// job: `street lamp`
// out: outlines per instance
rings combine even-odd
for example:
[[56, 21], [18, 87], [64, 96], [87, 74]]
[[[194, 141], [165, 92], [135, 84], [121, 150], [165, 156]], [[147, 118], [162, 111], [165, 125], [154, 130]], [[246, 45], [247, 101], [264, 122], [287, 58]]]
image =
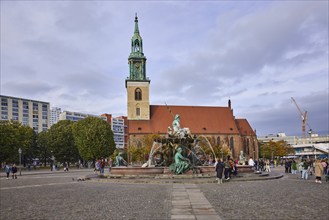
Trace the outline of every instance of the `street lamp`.
[[20, 148], [18, 149], [19, 157], [19, 163], [20, 177], [21, 175], [21, 157], [22, 149]]

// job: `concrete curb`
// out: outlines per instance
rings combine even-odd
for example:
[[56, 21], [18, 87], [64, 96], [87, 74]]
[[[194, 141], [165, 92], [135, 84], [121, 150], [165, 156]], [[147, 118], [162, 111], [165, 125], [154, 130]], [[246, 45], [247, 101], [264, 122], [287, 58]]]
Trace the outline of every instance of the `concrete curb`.
[[[71, 173], [85, 172], [88, 171], [92, 172], [94, 170], [92, 169], [85, 169], [87, 170], [81, 169], [72, 169], [74, 170], [70, 170], [66, 172], [62, 171], [64, 170], [52, 171], [45, 170], [33, 171], [23, 171], [21, 172], [21, 176], [34, 175], [54, 174]], [[0, 174], [0, 178], [4, 178], [6, 177], [6, 173], [5, 172], [1, 172]], [[18, 172], [18, 176], [20, 176], [19, 170]], [[11, 172], [10, 175], [12, 174]]]
[[[127, 176], [121, 175], [115, 175], [103, 176], [95, 174], [90, 175], [86, 175], [83, 180], [92, 180], [102, 182], [115, 182], [138, 183], [154, 183], [163, 184], [182, 183], [205, 184], [213, 183], [217, 183], [215, 176], [192, 177], [190, 176], [175, 176], [172, 178], [160, 178], [156, 176], [148, 175], [125, 175]], [[253, 181], [257, 181], [272, 180], [281, 178], [285, 175], [282, 173], [273, 173], [273, 175], [267, 176], [243, 177], [234, 177], [229, 180], [224, 180], [223, 183], [234, 182]]]

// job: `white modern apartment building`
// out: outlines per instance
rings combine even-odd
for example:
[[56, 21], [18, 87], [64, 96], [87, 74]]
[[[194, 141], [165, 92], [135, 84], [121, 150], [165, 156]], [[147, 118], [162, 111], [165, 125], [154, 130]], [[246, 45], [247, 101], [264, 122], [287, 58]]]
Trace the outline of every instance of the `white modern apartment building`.
[[0, 120], [10, 120], [17, 121], [32, 128], [36, 132], [47, 131], [50, 127], [50, 103], [41, 101], [27, 99], [15, 97], [0, 95], [1, 105]]
[[50, 127], [55, 124], [59, 121], [59, 117], [61, 112], [61, 108], [56, 107], [52, 107], [51, 109], [50, 116]]
[[287, 136], [283, 133], [279, 133], [276, 135], [271, 134], [263, 137], [258, 137], [258, 140], [265, 143], [271, 141], [284, 141], [288, 144], [293, 147], [295, 151], [295, 155], [289, 155], [292, 157], [296, 157], [319, 158], [328, 158], [329, 156], [329, 135], [326, 135], [320, 136], [317, 134], [311, 134], [307, 137]]
[[108, 119], [104, 116], [102, 116], [90, 114], [76, 112], [66, 111], [62, 111], [59, 116], [59, 120], [65, 120], [78, 121], [83, 119], [87, 117], [94, 117], [101, 118], [101, 119], [106, 121]]
[[112, 132], [113, 130], [114, 139], [116, 146], [117, 149], [122, 149], [126, 148], [127, 140], [127, 121], [126, 123], [127, 117], [122, 116], [116, 117], [112, 117], [112, 115], [110, 114], [105, 113], [101, 115], [107, 118], [107, 122], [111, 125]]
[[124, 129], [124, 119], [118, 118], [112, 118], [111, 121], [111, 127], [114, 135], [114, 139], [116, 146], [116, 148], [121, 148], [122, 150], [125, 146]]

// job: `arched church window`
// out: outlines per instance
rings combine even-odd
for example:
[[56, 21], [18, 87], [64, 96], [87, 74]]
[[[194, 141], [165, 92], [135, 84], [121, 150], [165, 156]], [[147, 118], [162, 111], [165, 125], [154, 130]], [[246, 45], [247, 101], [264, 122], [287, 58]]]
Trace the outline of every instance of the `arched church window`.
[[220, 140], [221, 142], [220, 137], [219, 135], [217, 138], [217, 142], [216, 140], [218, 146], [220, 146]]
[[246, 154], [249, 155], [250, 139], [248, 137], [247, 140], [247, 145], [246, 150]]
[[140, 108], [138, 106], [136, 109], [136, 116], [140, 116]]
[[140, 88], [136, 88], [135, 93], [135, 100], [142, 100], [142, 90]]
[[232, 153], [232, 157], [236, 156], [234, 154], [234, 140], [232, 136], [230, 139], [230, 149]]

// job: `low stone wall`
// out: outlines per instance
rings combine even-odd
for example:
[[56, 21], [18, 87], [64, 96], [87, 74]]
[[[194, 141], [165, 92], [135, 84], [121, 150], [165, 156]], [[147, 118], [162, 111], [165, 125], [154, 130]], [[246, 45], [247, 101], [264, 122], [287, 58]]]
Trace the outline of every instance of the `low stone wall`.
[[[170, 170], [166, 167], [144, 167], [146, 168], [140, 167], [112, 167], [111, 170], [111, 174], [128, 175], [148, 175], [167, 174], [171, 174]], [[198, 166], [197, 168], [199, 169], [201, 174], [203, 173], [208, 174], [214, 174], [215, 172], [215, 167], [213, 166]], [[249, 173], [253, 172], [252, 166], [246, 165], [237, 165], [238, 171], [238, 173]], [[186, 174], [193, 174], [193, 170], [189, 170]]]
[[238, 173], [251, 173], [255, 171], [252, 169], [254, 167], [247, 165], [237, 165]]
[[164, 167], [144, 167], [146, 168], [138, 167], [112, 167], [111, 169], [111, 173], [113, 174], [130, 175], [150, 175], [163, 174], [164, 172]]

